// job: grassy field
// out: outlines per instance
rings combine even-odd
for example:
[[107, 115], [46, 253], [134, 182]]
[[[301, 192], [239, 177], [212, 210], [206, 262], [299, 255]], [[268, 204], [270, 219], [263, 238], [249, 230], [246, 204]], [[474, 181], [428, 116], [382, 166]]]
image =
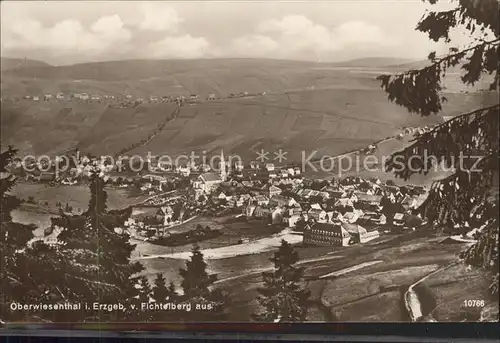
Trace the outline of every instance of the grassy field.
[[[491, 310], [491, 314], [496, 313], [496, 316], [482, 316], [487, 320], [498, 321], [498, 298], [493, 298], [488, 290], [488, 288], [492, 281], [489, 277], [485, 277], [485, 272], [474, 267], [468, 267], [465, 265], [461, 264], [452, 267], [427, 279], [424, 284], [430, 288], [436, 296], [439, 305], [433, 310], [433, 316], [440, 321], [459, 321], [466, 320], [476, 321], [480, 319], [482, 311], [486, 309]], [[466, 306], [463, 301], [476, 300], [484, 302], [483, 306]]]
[[[61, 202], [64, 207], [67, 202], [76, 212], [79, 209], [83, 211], [87, 209], [90, 198], [89, 190], [87, 186], [63, 186], [53, 187], [41, 184], [28, 184], [18, 183], [14, 189], [15, 195], [21, 199], [26, 200], [32, 196], [37, 203], [37, 206], [41, 207], [44, 211], [38, 211], [36, 207], [20, 209], [15, 211], [14, 216], [15, 221], [29, 224], [32, 223], [38, 226], [50, 226], [50, 218], [55, 215], [49, 212], [58, 213], [57, 202]], [[109, 209], [121, 209], [141, 201], [146, 197], [128, 198], [126, 190], [120, 189], [110, 189], [106, 189], [108, 197], [107, 203]]]
[[[404, 236], [397, 236], [391, 241], [369, 244], [362, 246], [330, 249], [332, 253], [339, 254], [340, 258], [326, 261], [319, 261], [306, 264], [306, 287], [311, 290], [312, 299], [319, 299], [328, 309], [330, 316], [340, 321], [369, 321], [384, 322], [409, 320], [402, 305], [401, 292], [407, 289], [407, 286], [433, 271], [456, 260], [457, 254], [464, 246], [460, 244], [448, 245], [439, 244], [439, 240], [423, 239], [411, 234]], [[256, 310], [256, 289], [260, 284], [261, 279], [259, 274], [224, 283], [224, 287], [230, 292], [234, 301], [230, 309], [231, 314], [235, 316], [235, 320], [248, 320], [249, 314]], [[365, 262], [381, 259], [383, 262], [335, 278], [323, 280], [316, 278], [321, 275]], [[325, 311], [312, 308], [310, 321], [325, 321]], [[472, 284], [471, 288], [476, 288], [476, 292], [484, 292], [487, 287], [484, 282]], [[448, 276], [459, 285], [464, 274], [456, 273]], [[460, 293], [461, 299], [468, 294], [457, 287], [455, 297]], [[449, 321], [454, 318], [441, 316], [440, 320]], [[455, 308], [450, 311], [456, 315], [459, 309]], [[437, 292], [438, 304], [443, 300]], [[303, 258], [304, 251], [301, 247], [299, 254]], [[484, 279], [484, 274], [479, 274], [478, 279]], [[316, 254], [322, 253], [317, 249]], [[440, 305], [446, 308], [446, 304]]]
[[[149, 150], [154, 154], [166, 153], [174, 157], [191, 151], [212, 153], [224, 148], [228, 154], [237, 154], [246, 159], [256, 159], [255, 152], [261, 149], [272, 152], [280, 148], [287, 152], [288, 161], [301, 160], [301, 152], [317, 151], [319, 155], [336, 155], [352, 149], [364, 147], [372, 142], [395, 134], [403, 126], [427, 125], [439, 122], [440, 116], [421, 117], [409, 115], [406, 110], [389, 102], [375, 77], [377, 73], [392, 71], [379, 69], [365, 70], [331, 67], [318, 63], [245, 59], [239, 60], [161, 61], [130, 61], [57, 67], [42, 66], [2, 72], [2, 93], [4, 97], [62, 91], [120, 95], [131, 94], [138, 97], [200, 94], [202, 99], [195, 105], [187, 105], [182, 108], [178, 118], [167, 124], [164, 131], [146, 146], [131, 152], [144, 155]], [[24, 153], [55, 153], [77, 145], [83, 150], [98, 154], [114, 153], [145, 138], [172, 109], [173, 104], [143, 105], [136, 108], [110, 109], [104, 104], [51, 103], [23, 101], [12, 105], [2, 103], [2, 143], [15, 145]], [[455, 115], [496, 99], [496, 94], [476, 93], [450, 93], [440, 115]], [[240, 92], [266, 92], [266, 96], [210, 101], [202, 100], [210, 92], [223, 97]]]

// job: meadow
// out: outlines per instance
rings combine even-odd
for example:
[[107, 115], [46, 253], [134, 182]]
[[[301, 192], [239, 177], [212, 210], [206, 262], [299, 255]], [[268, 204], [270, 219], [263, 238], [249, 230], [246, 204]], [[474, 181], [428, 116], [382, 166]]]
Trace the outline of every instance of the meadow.
[[[287, 161], [300, 161], [302, 151], [330, 155], [337, 155], [395, 134], [405, 126], [433, 125], [441, 121], [441, 116], [453, 116], [495, 100], [496, 94], [467, 92], [449, 86], [446, 95], [448, 101], [439, 115], [426, 117], [411, 115], [403, 108], [389, 102], [376, 79], [377, 74], [402, 71], [401, 67], [372, 68], [342, 67], [319, 63], [249, 59], [230, 60], [156, 61], [129, 61], [82, 64], [61, 67], [39, 66], [2, 71], [2, 93], [3, 97], [62, 92], [86, 92], [93, 94], [125, 95], [132, 93], [134, 97], [171, 96], [200, 94], [200, 101], [182, 107], [178, 117], [167, 124], [162, 132], [148, 144], [131, 152], [135, 154], [168, 154], [172, 157], [191, 152], [214, 154], [222, 148], [230, 154], [237, 154], [246, 160], [256, 158], [256, 151], [263, 149], [272, 153], [280, 148], [288, 152]], [[2, 143], [15, 145], [22, 153], [53, 154], [77, 146], [83, 151], [95, 154], [112, 154], [146, 138], [173, 109], [174, 104], [144, 104], [134, 108], [111, 108], [105, 103], [75, 103], [18, 101], [2, 103]], [[260, 93], [251, 97], [226, 99], [230, 94], [239, 92]], [[204, 98], [211, 93], [224, 99], [208, 101]]]

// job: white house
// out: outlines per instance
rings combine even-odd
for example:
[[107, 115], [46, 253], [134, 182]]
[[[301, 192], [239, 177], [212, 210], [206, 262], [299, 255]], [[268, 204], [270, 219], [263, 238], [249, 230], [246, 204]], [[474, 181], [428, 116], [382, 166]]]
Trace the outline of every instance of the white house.
[[345, 223], [354, 223], [360, 218], [363, 216], [363, 211], [361, 210], [355, 209], [354, 211], [350, 212], [346, 212], [342, 217], [341, 221]]
[[274, 195], [278, 195], [282, 193], [282, 190], [280, 188], [273, 185], [269, 187], [269, 196], [270, 198], [274, 196]]
[[162, 216], [163, 218], [163, 225], [169, 225], [173, 222], [172, 218], [174, 213], [173, 209], [169, 206], [164, 206], [159, 209], [158, 214]]
[[189, 176], [191, 173], [191, 168], [188, 166], [179, 166], [177, 169], [178, 173], [185, 177], [189, 177]]
[[272, 220], [272, 224], [279, 224], [283, 222], [284, 212], [283, 208], [277, 207], [271, 213]]
[[267, 164], [266, 165], [266, 170], [270, 172], [275, 170], [275, 165], [273, 163], [269, 163]]

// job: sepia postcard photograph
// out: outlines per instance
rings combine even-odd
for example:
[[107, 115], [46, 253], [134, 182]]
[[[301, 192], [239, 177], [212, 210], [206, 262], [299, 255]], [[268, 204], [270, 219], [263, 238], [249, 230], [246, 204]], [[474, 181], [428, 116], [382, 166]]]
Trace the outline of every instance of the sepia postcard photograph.
[[160, 1], [65, 1], [1, 1], [0, 272], [0, 323], [290, 323], [499, 322], [499, 73], [500, 33], [498, 0]]

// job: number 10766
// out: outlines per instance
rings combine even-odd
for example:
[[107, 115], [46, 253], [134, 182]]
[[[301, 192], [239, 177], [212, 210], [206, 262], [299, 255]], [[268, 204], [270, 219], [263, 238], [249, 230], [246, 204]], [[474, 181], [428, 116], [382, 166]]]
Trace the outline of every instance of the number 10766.
[[463, 304], [465, 308], [466, 307], [484, 307], [485, 305], [485, 301], [483, 300], [464, 300]]

